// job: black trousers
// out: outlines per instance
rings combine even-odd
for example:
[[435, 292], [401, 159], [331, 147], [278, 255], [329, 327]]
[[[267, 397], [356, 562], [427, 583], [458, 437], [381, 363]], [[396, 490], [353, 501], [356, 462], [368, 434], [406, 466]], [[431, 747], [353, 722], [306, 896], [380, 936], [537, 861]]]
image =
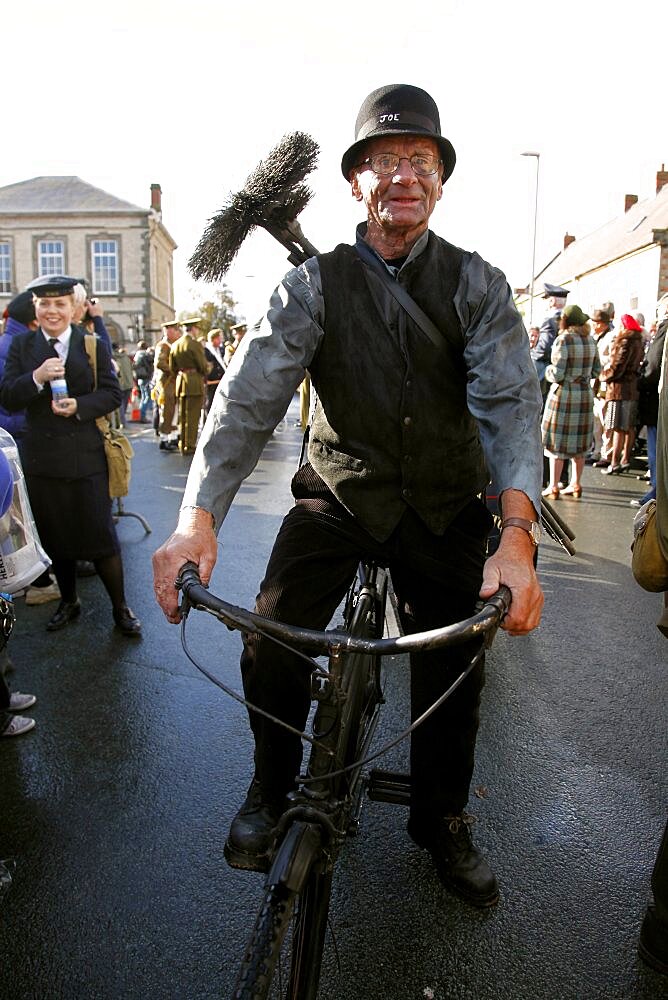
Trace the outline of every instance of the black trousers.
[[6, 643], [3, 636], [0, 640], [0, 732], [3, 731], [12, 717], [9, 711], [11, 694], [5, 678], [5, 673], [8, 667], [9, 661], [9, 657], [6, 650]]
[[668, 927], [668, 821], [667, 821], [653, 869], [651, 882], [657, 918]]
[[[391, 537], [382, 543], [371, 537], [325, 487], [312, 486], [318, 478], [307, 465], [298, 472], [292, 487], [298, 502], [285, 517], [275, 543], [256, 603], [257, 613], [296, 625], [320, 629], [327, 626], [351, 582], [361, 557], [372, 557], [389, 567], [404, 629], [408, 634], [448, 624], [470, 616], [477, 602], [491, 517], [481, 500], [473, 499], [457, 516], [443, 536], [434, 536], [409, 506]], [[417, 729], [411, 742], [412, 814], [417, 820], [461, 813], [466, 805], [474, 762], [474, 749], [479, 720], [479, 700], [484, 681], [483, 660], [436, 713]], [[310, 707], [310, 677], [308, 665], [272, 642], [254, 634], [246, 637], [241, 663], [245, 694], [249, 701], [302, 730]], [[278, 806], [300, 770], [302, 748], [300, 740], [252, 711], [249, 716], [256, 743], [256, 771], [268, 799]], [[411, 718], [421, 715], [457, 677], [478, 647], [472, 643], [411, 656]]]
[[7, 711], [10, 705], [10, 691], [5, 680], [3, 673], [0, 670], [0, 732], [2, 732], [11, 718], [11, 714]]

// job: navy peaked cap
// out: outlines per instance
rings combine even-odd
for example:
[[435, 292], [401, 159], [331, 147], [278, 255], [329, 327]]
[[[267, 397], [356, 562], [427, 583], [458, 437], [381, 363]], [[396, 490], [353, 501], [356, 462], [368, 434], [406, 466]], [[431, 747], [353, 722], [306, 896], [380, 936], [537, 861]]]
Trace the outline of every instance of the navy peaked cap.
[[544, 293], [543, 298], [547, 298], [552, 296], [564, 298], [568, 296], [569, 290], [560, 286], [544, 283]]
[[32, 281], [26, 286], [26, 290], [31, 292], [38, 297], [55, 297], [65, 295], [72, 294], [74, 285], [78, 283], [79, 279], [63, 275], [45, 275], [37, 278]]

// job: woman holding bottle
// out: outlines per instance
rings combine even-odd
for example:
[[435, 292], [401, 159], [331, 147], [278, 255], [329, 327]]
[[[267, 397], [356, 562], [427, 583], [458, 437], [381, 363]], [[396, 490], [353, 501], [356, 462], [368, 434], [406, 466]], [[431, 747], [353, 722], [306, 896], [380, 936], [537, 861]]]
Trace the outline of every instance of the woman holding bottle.
[[[84, 331], [73, 324], [75, 279], [55, 276], [37, 279], [28, 286], [35, 298], [35, 310], [39, 328], [14, 338], [0, 385], [0, 402], [9, 411], [26, 410], [27, 428], [19, 446], [30, 501], [42, 544], [50, 557], [61, 594], [61, 602], [46, 627], [51, 631], [63, 628], [79, 616], [81, 608], [76, 589], [76, 560], [91, 560], [111, 599], [113, 621], [124, 635], [138, 636], [142, 627], [126, 603], [120, 549], [112, 517], [104, 442], [94, 420], [118, 408], [122, 396], [106, 345], [96, 338], [97, 366], [97, 387], [85, 347]], [[52, 384], [64, 378], [66, 385], [60, 399]]]

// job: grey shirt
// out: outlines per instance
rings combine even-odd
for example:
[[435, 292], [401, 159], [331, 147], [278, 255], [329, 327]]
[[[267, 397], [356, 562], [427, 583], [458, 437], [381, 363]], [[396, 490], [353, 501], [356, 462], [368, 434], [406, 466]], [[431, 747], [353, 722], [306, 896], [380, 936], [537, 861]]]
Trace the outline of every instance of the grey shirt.
[[[199, 506], [212, 513], [218, 530], [241, 483], [252, 472], [270, 435], [285, 413], [324, 335], [324, 302], [321, 277], [317, 257], [289, 271], [274, 292], [266, 315], [244, 338], [226, 370], [196, 450], [181, 506]], [[467, 404], [477, 422], [488, 468], [499, 494], [510, 487], [525, 492], [539, 514], [542, 479], [542, 449], [540, 435], [541, 396], [535, 370], [530, 358], [527, 336], [504, 275], [473, 253], [465, 255], [454, 304], [465, 335], [464, 360], [467, 371]], [[427, 231], [415, 243], [408, 258], [413, 260], [423, 252], [427, 242]]]

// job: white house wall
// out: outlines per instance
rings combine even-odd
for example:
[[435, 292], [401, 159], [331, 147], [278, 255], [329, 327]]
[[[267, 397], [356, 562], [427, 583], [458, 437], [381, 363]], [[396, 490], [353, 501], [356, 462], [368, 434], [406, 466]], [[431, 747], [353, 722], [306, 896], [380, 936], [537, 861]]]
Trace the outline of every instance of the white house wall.
[[[588, 313], [601, 306], [603, 302], [613, 301], [617, 317], [625, 312], [638, 309], [644, 314], [647, 325], [653, 319], [658, 296], [661, 248], [656, 243], [652, 246], [593, 271], [576, 280], [561, 279], [560, 284], [569, 289], [568, 304], [575, 303]], [[542, 285], [537, 282], [534, 295], [533, 318], [535, 325], [539, 325], [545, 313], [545, 303], [540, 296]], [[520, 300], [519, 305], [525, 316], [525, 321], [528, 325], [529, 302]]]

